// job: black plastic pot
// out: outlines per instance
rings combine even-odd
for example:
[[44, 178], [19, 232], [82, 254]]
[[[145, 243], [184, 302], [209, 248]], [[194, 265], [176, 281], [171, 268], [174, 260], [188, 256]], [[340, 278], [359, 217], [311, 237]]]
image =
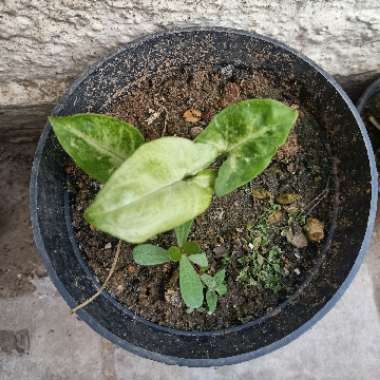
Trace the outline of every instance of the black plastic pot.
[[378, 79], [371, 83], [372, 84], [368, 87], [360, 98], [357, 104], [357, 107], [361, 115], [366, 106], [369, 100], [374, 96], [380, 93], [380, 78], [378, 78]]
[[[130, 85], [143, 72], [153, 76], [165, 64], [166, 69], [206, 61], [217, 67], [239, 68], [271, 71], [280, 84], [287, 78], [290, 93], [296, 94], [300, 102], [317, 120], [327, 133], [334, 159], [334, 169], [331, 180], [335, 187], [336, 202], [331, 214], [331, 221], [326, 242], [321, 250], [319, 262], [298, 292], [272, 312], [260, 319], [222, 331], [206, 332], [186, 332], [163, 327], [140, 318], [118, 303], [109, 293], [105, 292], [78, 313], [81, 319], [106, 338], [126, 349], [141, 356], [171, 364], [194, 366], [216, 366], [241, 362], [270, 352], [290, 342], [308, 329], [333, 307], [354, 278], [368, 248], [376, 211], [377, 195], [377, 174], [373, 151], [365, 129], [355, 107], [341, 88], [332, 78], [311, 61], [276, 41], [253, 33], [218, 28], [214, 29], [192, 29], [152, 35], [133, 42], [93, 67], [75, 82], [53, 111], [56, 116], [88, 111], [102, 112], [113, 97], [127, 92]], [[72, 230], [68, 194], [65, 188], [67, 178], [63, 167], [66, 157], [48, 124], [41, 136], [34, 161], [30, 191], [32, 220], [36, 245], [52, 280], [68, 304], [73, 307], [97, 291], [97, 281], [81, 257]]]
[[366, 115], [373, 105], [371, 105], [372, 97], [379, 96], [380, 92], [380, 78], [371, 83], [362, 95], [357, 103], [357, 107], [361, 116], [365, 123], [367, 128], [368, 134], [374, 149], [377, 162], [378, 171], [380, 166], [380, 131], [377, 129], [366, 120]]

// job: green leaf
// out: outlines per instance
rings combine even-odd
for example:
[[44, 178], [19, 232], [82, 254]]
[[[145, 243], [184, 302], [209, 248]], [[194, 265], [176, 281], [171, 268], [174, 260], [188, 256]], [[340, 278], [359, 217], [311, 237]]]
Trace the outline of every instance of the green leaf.
[[298, 112], [287, 106], [277, 101], [269, 99], [252, 99], [234, 103], [216, 115], [205, 130], [196, 138], [195, 142], [209, 144], [215, 147], [220, 154], [227, 154], [227, 158], [219, 169], [215, 185], [216, 196], [222, 196], [245, 184], [258, 175], [268, 166], [277, 150], [285, 141], [298, 116]]
[[185, 253], [189, 255], [192, 254], [201, 253], [202, 251], [198, 243], [194, 242], [185, 242], [182, 248]]
[[207, 268], [208, 266], [208, 262], [207, 257], [205, 253], [200, 253], [198, 254], [193, 254], [189, 256], [188, 257], [190, 261], [202, 268]]
[[214, 278], [217, 285], [223, 284], [223, 283], [225, 279], [225, 269], [223, 269], [219, 271], [215, 274]]
[[214, 289], [217, 285], [215, 280], [214, 277], [211, 276], [207, 274], [202, 274], [201, 277], [202, 282], [210, 289]]
[[171, 261], [178, 262], [180, 260], [181, 256], [181, 251], [178, 247], [174, 246], [171, 246], [168, 250], [169, 256]]
[[86, 114], [78, 114], [70, 116], [52, 116], [48, 118], [58, 139], [64, 150], [68, 153], [78, 166], [90, 176], [103, 183], [107, 181], [111, 175], [138, 147], [144, 143], [144, 138], [140, 132], [130, 124], [107, 115], [93, 114], [88, 113]]
[[206, 300], [209, 310], [209, 312], [207, 313], [211, 314], [216, 310], [217, 302], [218, 298], [216, 292], [212, 290], [209, 289], [206, 293]]
[[220, 295], [218, 296], [222, 296], [226, 294], [227, 292], [227, 286], [224, 284], [220, 284], [216, 286], [215, 291]]
[[169, 254], [166, 250], [158, 246], [153, 245], [149, 244], [143, 244], [135, 247], [132, 252], [134, 261], [138, 264], [143, 265], [156, 265], [165, 263], [170, 261]]
[[192, 227], [193, 223], [193, 219], [191, 219], [191, 220], [175, 228], [175, 233], [177, 241], [179, 247], [182, 247], [185, 242], [186, 242]]
[[210, 170], [202, 170], [210, 165], [216, 157], [216, 149], [205, 144], [197, 144], [187, 139], [176, 137], [164, 137], [142, 145], [112, 176], [98, 194], [93, 204], [85, 211], [85, 219], [96, 228], [128, 242], [137, 243], [143, 242], [159, 233], [167, 231], [192, 219], [206, 210], [212, 200], [214, 173]]
[[195, 309], [201, 306], [203, 302], [204, 297], [203, 292], [203, 287], [202, 283], [198, 274], [193, 267], [186, 255], [182, 255], [180, 261], [179, 279], [181, 295], [186, 305], [191, 308]]

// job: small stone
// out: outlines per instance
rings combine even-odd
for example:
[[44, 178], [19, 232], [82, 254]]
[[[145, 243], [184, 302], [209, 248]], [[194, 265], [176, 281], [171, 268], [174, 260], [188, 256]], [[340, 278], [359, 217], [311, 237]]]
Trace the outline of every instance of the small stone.
[[288, 172], [292, 174], [294, 174], [298, 171], [297, 170], [295, 163], [292, 162], [288, 164], [287, 167], [286, 166]]
[[42, 278], [47, 276], [48, 274], [45, 268], [40, 266], [36, 268], [34, 274], [35, 272], [35, 274], [38, 278]]
[[202, 131], [203, 133], [203, 128], [199, 127], [192, 127], [190, 130], [190, 134], [192, 138], [194, 138], [200, 134]]
[[285, 235], [288, 242], [295, 247], [300, 249], [305, 247], [309, 244], [308, 243], [306, 236], [301, 232], [303, 231], [295, 231], [295, 232], [291, 229], [289, 229], [286, 233]]
[[233, 242], [233, 247], [236, 249], [240, 249], [242, 247], [242, 243], [240, 239], [235, 239]]
[[324, 224], [316, 218], [307, 218], [306, 224], [304, 228], [306, 233], [309, 240], [313, 242], [319, 242], [324, 239]]
[[251, 193], [253, 198], [260, 200], [262, 200], [269, 199], [271, 195], [272, 194], [268, 191], [262, 188], [258, 188], [260, 187], [252, 189]]
[[118, 295], [120, 295], [124, 292], [125, 288], [124, 285], [121, 284], [117, 286], [116, 289], [115, 293]]
[[277, 154], [277, 157], [281, 160], [286, 158], [295, 157], [299, 151], [300, 147], [298, 143], [297, 135], [293, 133], [288, 138], [286, 142], [279, 150]]
[[164, 296], [166, 302], [172, 305], [177, 307], [181, 306], [181, 298], [178, 290], [170, 288], [166, 290]]
[[226, 251], [224, 247], [222, 246], [218, 246], [214, 248], [213, 251], [215, 255], [215, 257], [219, 258], [223, 256], [224, 256], [224, 255]]
[[220, 104], [224, 107], [228, 106], [229, 104], [234, 102], [238, 100], [240, 97], [240, 86], [236, 83], [232, 82], [228, 82], [225, 87], [225, 95]]
[[149, 125], [150, 125], [160, 116], [161, 112], [154, 112], [146, 119], [146, 123]]
[[127, 268], [127, 270], [129, 274], [133, 274], [137, 272], [137, 267], [132, 264], [129, 264]]
[[73, 165], [69, 164], [65, 164], [67, 165], [64, 165], [64, 171], [68, 174], [72, 174], [74, 172], [74, 168]]
[[295, 268], [294, 271], [294, 272], [296, 275], [300, 275], [300, 273], [301, 273], [299, 268]]
[[282, 222], [283, 220], [283, 215], [282, 211], [278, 210], [273, 212], [269, 215], [269, 216], [267, 220], [268, 224], [271, 225], [278, 224]]
[[295, 215], [300, 211], [298, 207], [291, 205], [289, 206], [285, 206], [284, 208], [289, 215]]
[[104, 250], [105, 248], [107, 250], [112, 248], [112, 244], [110, 242], [108, 243], [104, 246]]
[[197, 123], [201, 118], [202, 114], [199, 110], [192, 108], [190, 109], [185, 111], [183, 115], [183, 117], [186, 122], [193, 123]]
[[294, 193], [282, 193], [276, 197], [276, 202], [282, 205], [288, 205], [292, 204], [297, 201], [300, 197], [298, 194]]

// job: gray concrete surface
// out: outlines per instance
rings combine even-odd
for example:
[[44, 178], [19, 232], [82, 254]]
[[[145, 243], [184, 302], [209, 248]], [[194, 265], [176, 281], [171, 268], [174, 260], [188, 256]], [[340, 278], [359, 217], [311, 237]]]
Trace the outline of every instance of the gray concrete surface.
[[193, 369], [169, 366], [140, 358], [113, 345], [99, 336], [86, 325], [70, 314], [68, 308], [46, 275], [33, 247], [28, 219], [27, 200], [27, 185], [34, 144], [11, 144], [1, 143], [0, 148], [0, 372], [0, 380], [130, 380], [213, 379], [307, 380], [318, 379], [339, 380], [380, 379], [380, 220], [376, 227], [372, 249], [353, 284], [334, 309], [309, 331], [287, 346], [266, 356], [244, 363], [227, 367], [203, 369]]

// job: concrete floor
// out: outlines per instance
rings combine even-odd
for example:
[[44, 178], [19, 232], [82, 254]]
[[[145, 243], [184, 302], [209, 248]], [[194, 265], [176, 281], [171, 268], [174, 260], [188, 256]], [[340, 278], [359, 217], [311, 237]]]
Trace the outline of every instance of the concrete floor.
[[308, 332], [287, 346], [271, 354], [242, 364], [219, 368], [193, 369], [169, 366], [137, 357], [113, 345], [99, 336], [86, 325], [70, 314], [68, 308], [48, 278], [33, 247], [27, 207], [27, 189], [34, 144], [4, 144], [0, 145], [0, 374], [0, 380], [116, 380], [127, 379], [132, 380], [209, 379], [260, 379], [341, 380], [380, 379], [380, 220], [377, 225], [371, 250], [354, 282], [335, 308]]

